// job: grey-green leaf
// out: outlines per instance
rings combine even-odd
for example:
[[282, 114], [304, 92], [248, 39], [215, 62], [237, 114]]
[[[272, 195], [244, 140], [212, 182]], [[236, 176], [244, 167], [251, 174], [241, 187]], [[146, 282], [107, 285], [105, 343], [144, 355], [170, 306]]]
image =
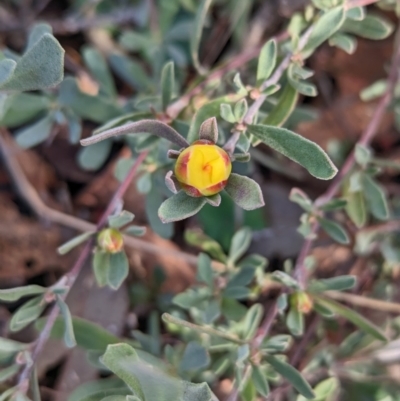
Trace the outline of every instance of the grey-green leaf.
[[218, 141], [218, 128], [217, 121], [215, 117], [213, 117], [206, 119], [201, 125], [199, 131], [199, 139], [207, 140], [211, 141], [215, 143]]
[[6, 96], [6, 100], [4, 104], [4, 114], [1, 119], [1, 125], [13, 128], [29, 122], [40, 114], [46, 112], [50, 107], [51, 101], [47, 96], [30, 93], [15, 93]]
[[210, 361], [210, 357], [205, 347], [200, 344], [196, 341], [192, 341], [187, 344], [180, 364], [180, 368], [183, 372], [199, 370], [205, 368], [209, 365]]
[[363, 185], [365, 197], [368, 207], [373, 216], [380, 220], [387, 220], [389, 217], [389, 211], [385, 191], [372, 177], [367, 174], [363, 175]]
[[201, 40], [202, 35], [203, 27], [205, 23], [207, 12], [213, 0], [201, 0], [197, 10], [191, 37], [190, 40], [190, 47], [193, 64], [199, 74], [203, 75], [206, 71], [201, 65], [199, 59], [199, 52]]
[[198, 273], [197, 273], [199, 280], [203, 281], [205, 283], [211, 288], [213, 288], [214, 284], [213, 274], [213, 270], [211, 266], [211, 259], [208, 255], [204, 253], [200, 253], [198, 257]]
[[230, 95], [223, 96], [210, 101], [205, 104], [198, 109], [193, 117], [187, 137], [188, 142], [191, 143], [197, 140], [200, 128], [204, 121], [209, 118], [217, 116], [220, 114], [220, 107], [222, 103], [232, 103], [238, 101], [243, 96], [239, 95], [234, 95], [230, 94]]
[[125, 233], [132, 236], [143, 236], [146, 232], [147, 228], [144, 226], [131, 225], [124, 229], [124, 233]]
[[116, 97], [116, 90], [113, 78], [106, 61], [102, 55], [96, 48], [87, 46], [83, 49], [82, 53], [85, 63], [90, 70], [91, 73], [96, 80], [100, 87], [102, 92], [106, 95], [112, 97]]
[[303, 50], [304, 53], [311, 54], [313, 50], [319, 46], [339, 30], [345, 20], [345, 12], [343, 6], [339, 6], [329, 10], [322, 15], [315, 24], [306, 45]]
[[108, 285], [113, 289], [117, 290], [122, 284], [127, 277], [129, 272], [129, 264], [128, 259], [124, 251], [120, 251], [122, 252], [114, 253], [110, 254], [110, 266], [108, 272]]
[[369, 162], [371, 161], [372, 153], [371, 149], [368, 147], [358, 144], [357, 144], [354, 151], [355, 159], [358, 164], [363, 167], [366, 167]]
[[351, 275], [342, 275], [344, 276], [339, 276], [326, 279], [322, 279], [318, 280], [314, 283], [312, 285], [313, 290], [316, 289], [319, 291], [330, 291], [328, 290], [342, 291], [353, 288], [356, 284], [356, 277]]
[[323, 307], [324, 306], [340, 316], [342, 316], [351, 322], [356, 326], [367, 333], [378, 339], [382, 341], [387, 341], [387, 338], [380, 328], [375, 325], [353, 310], [331, 299], [322, 298], [322, 297], [313, 295]]
[[256, 389], [258, 393], [264, 397], [267, 397], [270, 391], [269, 384], [265, 374], [260, 367], [261, 366], [253, 365], [252, 374], [252, 378]]
[[238, 122], [242, 122], [248, 110], [248, 104], [246, 99], [245, 98], [240, 100], [235, 104], [234, 108], [234, 112], [235, 118]]
[[51, 35], [47, 33], [42, 36], [18, 61], [13, 74], [11, 78], [1, 85], [0, 89], [14, 91], [23, 91], [43, 89], [53, 87], [62, 81], [63, 75], [63, 65], [64, 51], [56, 39]]
[[110, 153], [112, 145], [112, 140], [106, 140], [85, 148], [81, 148], [78, 154], [78, 162], [80, 166], [86, 170], [90, 171], [94, 171], [100, 168], [104, 164], [108, 157]]
[[139, 91], [143, 91], [149, 89], [152, 84], [146, 72], [141, 64], [122, 54], [114, 53], [108, 57], [111, 67], [115, 73], [117, 75], [130, 86], [135, 89]]
[[357, 48], [357, 39], [354, 37], [345, 33], [337, 32], [329, 39], [329, 43], [331, 46], [335, 46], [341, 49], [347, 53], [351, 55], [352, 53], [353, 55]]
[[60, 296], [57, 296], [57, 303], [60, 309], [64, 322], [64, 341], [66, 345], [68, 348], [72, 348], [76, 346], [76, 343], [74, 331], [73, 327], [71, 314], [69, 309], [67, 305]]
[[300, 287], [298, 282], [292, 277], [286, 273], [285, 272], [276, 270], [272, 273], [271, 278], [276, 281], [289, 288], [294, 289], [299, 289]]
[[182, 220], [192, 216], [196, 214], [206, 204], [206, 200], [202, 197], [196, 198], [188, 196], [184, 191], [181, 191], [164, 201], [161, 205], [158, 211], [158, 215], [163, 223], [167, 223]]
[[36, 297], [22, 305], [18, 310], [14, 313], [10, 322], [10, 331], [15, 332], [21, 330], [29, 324], [37, 319], [41, 315], [47, 304], [43, 302], [43, 298], [41, 295], [40, 297]]
[[49, 24], [43, 23], [38, 23], [33, 26], [29, 33], [28, 42], [25, 50], [29, 50], [32, 46], [36, 44], [39, 39], [41, 39], [42, 36], [46, 34], [52, 34], [52, 28]]
[[261, 207], [265, 204], [260, 186], [253, 180], [247, 177], [232, 173], [228, 179], [228, 183], [225, 189], [229, 196], [233, 199], [236, 204], [245, 210], [253, 210]]
[[352, 7], [346, 10], [346, 18], [348, 18], [356, 21], [360, 21], [364, 19], [366, 15], [365, 8], [360, 6], [356, 7]]
[[167, 63], [163, 67], [161, 74], [161, 91], [162, 109], [165, 110], [173, 98], [175, 83], [174, 63], [171, 61]]
[[41, 286], [32, 284], [33, 285], [27, 285], [22, 287], [18, 287], [9, 289], [4, 289], [0, 290], [0, 301], [9, 302], [13, 302], [18, 300], [23, 297], [27, 296], [40, 294], [44, 294], [47, 290], [46, 288]]
[[246, 287], [237, 285], [239, 286], [230, 286], [225, 289], [223, 295], [228, 298], [239, 299], [239, 300], [248, 298], [250, 294], [250, 290]]
[[0, 61], [0, 87], [9, 81], [13, 75], [15, 69], [17, 65], [17, 63], [13, 60], [9, 59], [5, 59]]
[[175, 144], [182, 147], [186, 147], [190, 145], [178, 132], [168, 125], [156, 120], [143, 120], [134, 122], [110, 129], [88, 138], [81, 140], [81, 145], [86, 146], [91, 145], [109, 138], [122, 135], [140, 133], [148, 133], [166, 139]]
[[96, 249], [94, 253], [93, 260], [93, 269], [96, 280], [99, 287], [104, 287], [108, 282], [108, 278], [110, 267], [111, 269], [110, 262], [110, 254], [99, 249]]
[[351, 33], [364, 38], [375, 40], [379, 40], [384, 39], [390, 35], [393, 32], [394, 28], [393, 24], [388, 20], [380, 16], [372, 15], [368, 15], [361, 21], [353, 21], [355, 20], [346, 21], [343, 26], [343, 30], [346, 32]]
[[19, 146], [26, 149], [36, 146], [44, 141], [50, 136], [51, 132], [54, 122], [51, 114], [49, 114], [32, 125], [17, 131], [15, 139]]
[[347, 201], [346, 210], [347, 213], [350, 218], [358, 228], [362, 227], [366, 224], [367, 216], [364, 195], [362, 191], [350, 192], [346, 185], [345, 188], [345, 197]]
[[110, 227], [116, 228], [120, 228], [129, 223], [132, 222], [135, 216], [134, 214], [125, 210], [122, 211], [122, 212], [117, 215], [109, 216], [108, 221]]
[[244, 319], [243, 324], [244, 328], [243, 333], [243, 337], [245, 340], [249, 340], [254, 337], [255, 334], [260, 325], [263, 315], [264, 310], [262, 304], [253, 304], [248, 310]]
[[277, 59], [277, 45], [275, 39], [272, 39], [265, 43], [261, 50], [258, 61], [257, 72], [257, 85], [261, 85], [264, 81], [268, 79], [275, 67]]
[[126, 344], [110, 344], [107, 348], [102, 360], [103, 364], [126, 383], [135, 395], [139, 396], [144, 401], [144, 395], [139, 381], [134, 374], [130, 371], [129, 366], [132, 363], [139, 362], [139, 357], [133, 348]]
[[287, 363], [271, 355], [266, 356], [266, 361], [282, 376], [301, 394], [308, 399], [314, 399], [315, 395], [311, 387], [308, 383], [303, 377], [297, 370]]
[[234, 113], [231, 105], [229, 104], [224, 103], [220, 105], [220, 114], [222, 118], [226, 121], [231, 123], [235, 123], [237, 120]]
[[304, 332], [304, 315], [294, 307], [291, 307], [286, 317], [286, 324], [290, 332], [295, 336], [301, 336]]
[[230, 246], [228, 263], [235, 264], [244, 254], [250, 245], [252, 237], [252, 230], [248, 227], [243, 227], [235, 233], [231, 241], [231, 245]]
[[297, 103], [298, 99], [298, 92], [292, 85], [286, 84], [276, 104], [272, 110], [262, 122], [262, 124], [280, 127], [284, 124], [291, 114], [295, 107]]
[[313, 142], [291, 131], [284, 128], [280, 128], [266, 125], [248, 125], [248, 131], [264, 143], [294, 161], [298, 163], [308, 170], [310, 174], [318, 178], [326, 180], [334, 177], [337, 173], [337, 169], [322, 148]]
[[319, 222], [324, 231], [333, 239], [338, 242], [342, 244], [348, 244], [350, 241], [349, 237], [346, 230], [339, 223], [323, 218], [319, 218]]
[[63, 255], [67, 253], [74, 248], [85, 242], [94, 235], [94, 232], [87, 232], [73, 238], [58, 248], [57, 251], [60, 255]]

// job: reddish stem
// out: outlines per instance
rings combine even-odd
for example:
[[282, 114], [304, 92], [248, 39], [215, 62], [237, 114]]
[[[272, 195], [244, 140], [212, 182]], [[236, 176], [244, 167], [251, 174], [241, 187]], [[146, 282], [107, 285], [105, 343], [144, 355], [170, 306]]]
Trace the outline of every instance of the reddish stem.
[[[25, 394], [28, 390], [30, 377], [36, 361], [44, 347], [51, 334], [52, 329], [59, 314], [59, 308], [57, 304], [54, 304], [49, 314], [45, 325], [38, 338], [34, 344], [31, 355], [31, 361], [25, 365], [19, 377], [18, 384], [19, 391]], [[118, 204], [123, 197], [130, 185], [139, 167], [147, 156], [148, 152], [141, 152], [135, 162], [113, 196], [98, 222], [97, 227], [97, 232], [106, 226], [108, 217], [114, 212]], [[70, 271], [64, 276], [65, 280], [61, 279], [65, 286], [66, 290], [62, 297], [64, 301], [80, 273], [84, 265], [86, 260], [90, 254], [94, 245], [94, 238], [87, 241], [78, 258]]]

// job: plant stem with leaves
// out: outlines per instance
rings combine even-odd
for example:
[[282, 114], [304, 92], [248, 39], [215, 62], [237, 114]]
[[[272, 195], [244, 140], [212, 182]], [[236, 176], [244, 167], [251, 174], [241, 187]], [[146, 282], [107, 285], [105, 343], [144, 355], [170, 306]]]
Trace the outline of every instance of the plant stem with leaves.
[[[45, 345], [51, 334], [52, 329], [55, 323], [60, 311], [58, 304], [54, 304], [51, 310], [45, 325], [38, 338], [33, 345], [31, 353], [31, 361], [25, 365], [19, 376], [18, 383], [19, 392], [24, 394], [28, 391], [29, 385], [29, 380], [34, 368], [36, 362]], [[109, 216], [113, 213], [128, 189], [140, 166], [145, 159], [148, 152], [142, 152], [138, 157], [126, 176], [114, 194], [106, 209], [100, 218], [96, 227], [97, 231], [101, 230], [106, 224]], [[61, 297], [64, 301], [81, 271], [94, 246], [94, 239], [92, 238], [86, 243], [73, 267], [65, 276], [61, 278], [59, 282], [65, 290]]]

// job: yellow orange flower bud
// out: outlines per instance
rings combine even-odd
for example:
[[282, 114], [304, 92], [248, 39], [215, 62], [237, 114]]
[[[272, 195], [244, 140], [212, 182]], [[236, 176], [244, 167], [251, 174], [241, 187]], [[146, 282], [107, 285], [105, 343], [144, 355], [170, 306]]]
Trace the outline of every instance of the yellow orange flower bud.
[[290, 298], [291, 305], [297, 309], [300, 313], [307, 314], [312, 310], [313, 306], [313, 302], [310, 296], [305, 292], [297, 292], [293, 294], [292, 294]]
[[221, 148], [217, 146], [212, 142], [207, 140], [198, 140], [182, 151], [177, 160], [175, 167], [175, 175], [183, 190], [189, 195], [194, 197], [209, 196], [216, 194], [222, 190], [226, 185], [232, 169], [231, 161], [228, 154]]
[[123, 237], [121, 233], [117, 230], [113, 228], [107, 228], [102, 230], [99, 234], [97, 239], [99, 247], [104, 251], [111, 253], [116, 253], [121, 251], [123, 247]]

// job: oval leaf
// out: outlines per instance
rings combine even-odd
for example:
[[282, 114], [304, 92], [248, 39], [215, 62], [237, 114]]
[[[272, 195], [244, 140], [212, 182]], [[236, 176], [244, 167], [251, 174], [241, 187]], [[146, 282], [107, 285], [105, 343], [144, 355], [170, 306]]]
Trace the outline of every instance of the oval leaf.
[[252, 230], [248, 227], [243, 227], [235, 233], [232, 239], [229, 252], [229, 259], [228, 263], [235, 264], [244, 254], [248, 248], [251, 242], [252, 236]]
[[345, 318], [351, 322], [356, 326], [367, 333], [378, 339], [382, 341], [387, 341], [386, 335], [382, 332], [380, 328], [375, 325], [353, 310], [331, 299], [322, 298], [322, 297], [313, 295], [323, 307], [324, 306], [329, 309], [333, 312]]
[[187, 195], [184, 191], [180, 191], [175, 195], [169, 198], [163, 202], [158, 210], [158, 215], [163, 223], [167, 223], [182, 220], [192, 216], [196, 214], [206, 204], [206, 200], [202, 197], [198, 198], [191, 197]]
[[47, 289], [38, 285], [26, 285], [28, 286], [19, 287], [8, 289], [0, 290], [0, 300], [7, 302], [13, 302], [18, 300], [23, 297], [31, 295], [41, 294], [45, 293]]
[[306, 54], [307, 53], [311, 54], [313, 50], [324, 42], [340, 29], [345, 19], [345, 13], [344, 8], [341, 6], [332, 9], [324, 13], [315, 24], [313, 29], [303, 50]]
[[254, 365], [252, 371], [252, 378], [256, 389], [258, 393], [264, 397], [267, 397], [270, 391], [269, 384], [265, 374], [261, 369], [259, 366]]
[[47, 33], [40, 37], [17, 62], [12, 77], [0, 86], [2, 90], [19, 91], [23, 91], [43, 89], [53, 87], [62, 81], [63, 77], [64, 55], [64, 50], [56, 39], [51, 34]]
[[311, 175], [324, 180], [330, 179], [336, 175], [337, 169], [322, 148], [313, 142], [287, 129], [264, 125], [248, 125], [248, 131], [264, 143], [294, 161], [298, 163], [308, 170]]
[[46, 307], [46, 303], [42, 302], [43, 298], [41, 296], [33, 299], [27, 302], [20, 307], [14, 314], [10, 322], [10, 330], [13, 332], [20, 331], [32, 322], [36, 320], [41, 314]]
[[357, 39], [352, 36], [342, 33], [338, 32], [330, 38], [329, 43], [331, 46], [335, 46], [341, 49], [347, 53], [352, 54], [356, 51], [357, 47]]
[[271, 355], [267, 355], [265, 359], [274, 369], [290, 383], [291, 383], [296, 390], [301, 394], [308, 399], [314, 399], [315, 395], [312, 389], [308, 383], [297, 370], [287, 363]]
[[58, 248], [57, 251], [60, 255], [63, 255], [67, 253], [74, 248], [85, 242], [95, 234], [95, 232], [87, 232], [73, 238]]
[[384, 39], [392, 33], [394, 28], [393, 24], [389, 21], [379, 16], [372, 15], [368, 15], [361, 21], [346, 21], [343, 27], [343, 30], [361, 37], [374, 40], [379, 40]]
[[123, 380], [127, 384], [134, 394], [139, 396], [143, 401], [145, 398], [139, 381], [129, 368], [131, 364], [139, 361], [139, 358], [135, 350], [127, 344], [113, 344], [108, 346], [104, 355], [102, 358], [102, 363], [115, 374]]
[[57, 296], [57, 303], [60, 309], [64, 322], [64, 334], [63, 338], [65, 343], [68, 348], [72, 348], [76, 346], [77, 343], [76, 343], [74, 331], [73, 327], [71, 314], [69, 309], [67, 305], [60, 296]]
[[286, 85], [283, 90], [281, 94], [277, 103], [272, 110], [268, 115], [262, 122], [262, 123], [266, 125], [270, 125], [279, 127], [283, 125], [289, 117], [294, 109], [297, 103], [299, 93], [294, 89], [292, 85]]
[[129, 272], [129, 263], [126, 255], [124, 251], [110, 254], [109, 262], [110, 266], [108, 270], [108, 284], [112, 289], [117, 290], [122, 284], [127, 277]]
[[365, 197], [368, 207], [370, 211], [373, 216], [380, 220], [387, 220], [389, 217], [389, 211], [387, 202], [386, 195], [382, 187], [373, 179], [368, 175], [366, 173], [363, 177], [363, 186]]
[[318, 221], [325, 232], [333, 239], [338, 242], [342, 244], [348, 244], [350, 241], [349, 237], [345, 229], [339, 224], [331, 220], [326, 219], [321, 217]]
[[259, 57], [258, 61], [257, 74], [257, 85], [261, 85], [264, 81], [268, 79], [272, 72], [275, 67], [277, 58], [277, 47], [276, 40], [270, 39], [262, 48]]
[[53, 122], [53, 118], [50, 114], [35, 123], [29, 126], [18, 131], [15, 139], [19, 146], [25, 149], [33, 147], [43, 142], [50, 136], [54, 121]]
[[227, 186], [226, 185], [225, 190], [228, 194], [233, 200], [236, 204], [245, 210], [253, 210], [261, 207], [265, 205], [261, 189], [259, 185], [253, 180], [247, 177], [232, 173], [229, 178]]
[[344, 275], [342, 276], [334, 277], [326, 279], [321, 279], [313, 283], [313, 290], [315, 288], [319, 291], [329, 291], [327, 290], [343, 291], [348, 289], [352, 289], [356, 285], [357, 281], [356, 277], [352, 275]]

